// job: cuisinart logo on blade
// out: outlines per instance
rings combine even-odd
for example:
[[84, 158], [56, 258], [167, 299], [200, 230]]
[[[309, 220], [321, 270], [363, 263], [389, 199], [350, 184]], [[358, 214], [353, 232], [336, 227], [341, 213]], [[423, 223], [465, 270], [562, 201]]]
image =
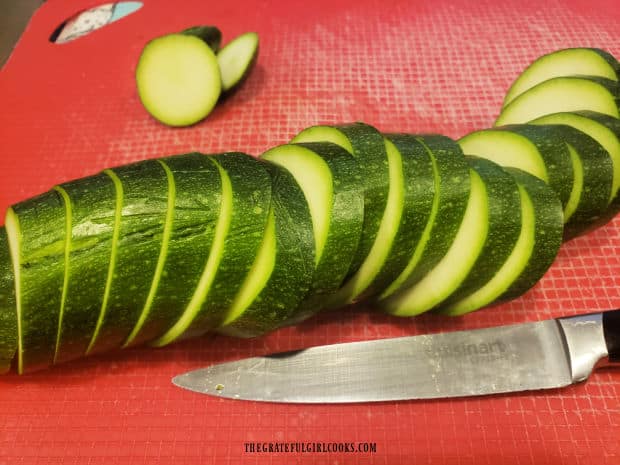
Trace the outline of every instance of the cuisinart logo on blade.
[[497, 339], [490, 342], [468, 343], [464, 343], [427, 347], [426, 351], [428, 356], [445, 359], [451, 359], [468, 360], [471, 364], [492, 362], [508, 358], [508, 346], [502, 340]]

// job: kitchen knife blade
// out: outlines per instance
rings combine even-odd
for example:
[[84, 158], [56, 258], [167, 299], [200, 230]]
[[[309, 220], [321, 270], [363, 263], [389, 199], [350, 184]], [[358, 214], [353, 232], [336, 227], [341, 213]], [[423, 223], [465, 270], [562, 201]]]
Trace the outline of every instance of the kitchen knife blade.
[[473, 330], [335, 344], [223, 363], [178, 375], [172, 380], [175, 385], [200, 393], [235, 399], [277, 402], [306, 403], [341, 403], [443, 398], [484, 395], [565, 387], [585, 380], [597, 366], [620, 363], [620, 310], [527, 323]]

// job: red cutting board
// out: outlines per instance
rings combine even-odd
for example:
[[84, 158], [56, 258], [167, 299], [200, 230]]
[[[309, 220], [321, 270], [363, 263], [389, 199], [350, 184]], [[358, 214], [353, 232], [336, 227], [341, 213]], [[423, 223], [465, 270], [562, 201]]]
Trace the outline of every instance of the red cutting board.
[[[281, 143], [311, 124], [361, 120], [391, 132], [439, 132], [456, 138], [493, 123], [510, 82], [533, 58], [555, 49], [574, 46], [601, 47], [620, 57], [620, 7], [617, 0], [532, 1], [528, 0], [342, 1], [183, 1], [145, 0], [141, 11], [73, 42], [57, 46], [47, 41], [52, 32], [66, 17], [100, 2], [93, 0], [50, 0], [35, 15], [0, 76], [0, 208], [46, 190], [54, 184], [127, 162], [193, 150], [208, 152], [239, 150], [254, 154]], [[85, 359], [27, 376], [0, 376], [0, 464], [246, 464], [554, 464], [620, 464], [620, 371], [599, 371], [583, 384], [562, 390], [468, 399], [323, 406], [279, 405], [217, 399], [178, 389], [170, 383], [172, 375], [212, 363], [312, 345], [499, 325], [620, 307], [620, 223], [620, 218], [595, 232], [565, 244], [552, 268], [533, 290], [513, 302], [454, 319], [430, 315], [408, 320], [381, 315], [363, 307], [321, 315], [303, 324], [248, 341], [210, 336], [157, 349], [138, 348]], [[226, 40], [251, 29], [261, 34], [261, 52], [257, 66], [243, 88], [201, 123], [188, 129], [166, 128], [149, 117], [138, 101], [132, 73], [146, 40], [197, 24], [217, 24]], [[339, 452], [249, 452], [245, 443], [373, 443], [377, 451]]]

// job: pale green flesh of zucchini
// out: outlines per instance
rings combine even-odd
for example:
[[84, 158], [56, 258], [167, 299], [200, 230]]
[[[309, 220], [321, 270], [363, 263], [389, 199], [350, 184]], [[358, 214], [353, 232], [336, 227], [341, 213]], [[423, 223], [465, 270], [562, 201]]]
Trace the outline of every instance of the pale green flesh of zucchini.
[[544, 116], [530, 122], [530, 124], [563, 124], [571, 126], [587, 134], [598, 142], [609, 154], [611, 158], [613, 166], [613, 178], [610, 198], [610, 202], [615, 198], [620, 188], [620, 141], [611, 130], [604, 125], [585, 116], [568, 112], [563, 112]]
[[172, 126], [186, 126], [196, 123], [208, 115], [217, 103], [221, 92], [221, 80], [218, 62], [215, 55], [205, 42], [194, 36], [179, 34], [171, 34], [153, 40], [147, 44], [140, 58], [136, 71], [136, 78], [139, 97], [149, 113], [158, 120]]
[[601, 55], [592, 50], [579, 48], [561, 50], [539, 58], [528, 67], [514, 82], [505, 97], [503, 106], [507, 105], [519, 95], [538, 84], [554, 77], [577, 75], [599, 76], [617, 81], [618, 77], [612, 65], [607, 62]]
[[116, 197], [114, 226], [112, 238], [110, 262], [108, 268], [105, 289], [101, 308], [95, 328], [85, 354], [89, 354], [94, 347], [104, 320], [105, 313], [108, 305], [111, 286], [115, 271], [120, 230], [120, 226], [122, 215], [123, 195], [124, 196], [122, 183], [116, 174], [112, 170], [108, 169], [103, 171], [112, 179], [115, 187]]
[[241, 81], [247, 73], [255, 58], [258, 48], [258, 35], [252, 32], [248, 32], [237, 37], [221, 49], [217, 55], [217, 61], [221, 72], [222, 88], [224, 91], [228, 91]]
[[224, 249], [226, 237], [228, 233], [232, 217], [232, 212], [233, 194], [231, 182], [229, 176], [225, 171], [218, 163], [217, 166], [221, 177], [222, 187], [222, 198], [219, 215], [211, 248], [206, 264], [197, 286], [188, 305], [174, 325], [170, 328], [160, 337], [151, 344], [155, 346], [162, 346], [170, 343], [178, 338], [191, 324], [195, 317], [199, 312], [209, 293], [210, 288], [218, 269]]
[[298, 183], [306, 198], [312, 219], [315, 242], [315, 265], [319, 263], [328, 237], [331, 214], [331, 207], [333, 203], [333, 183], [331, 170], [328, 165], [321, 157], [310, 150], [303, 147], [292, 145], [283, 145], [266, 152], [260, 157], [283, 167], [289, 171]]
[[129, 346], [134, 339], [138, 334], [146, 321], [156, 295], [166, 260], [173, 224], [174, 212], [174, 208], [176, 197], [176, 187], [173, 174], [164, 161], [158, 160], [165, 172], [167, 177], [168, 196], [167, 203], [167, 208], [164, 227], [162, 235], [162, 242], [158, 259], [153, 278], [153, 280], [142, 311], [138, 320], [135, 326], [123, 344], [123, 348]]
[[576, 151], [570, 144], [566, 144], [570, 157], [573, 169], [574, 179], [573, 187], [571, 191], [569, 199], [564, 208], [564, 223], [567, 223], [576, 210], [579, 204], [583, 190], [583, 184], [584, 180], [583, 175], [583, 166], [580, 158]]
[[516, 98], [503, 109], [494, 126], [525, 123], [541, 116], [558, 112], [563, 112], [583, 110], [589, 110], [598, 112], [619, 118], [620, 114], [614, 96], [605, 86], [595, 81], [586, 78], [568, 77], [559, 77], [545, 81], [533, 87]]
[[71, 201], [66, 191], [61, 186], [56, 186], [54, 189], [60, 194], [63, 199], [65, 207], [65, 229], [67, 232], [65, 240], [65, 257], [64, 276], [61, 299], [61, 304], [59, 312], [58, 325], [55, 347], [54, 362], [56, 361], [61, 341], [62, 327], [65, 310], [65, 305], [70, 275], [70, 265], [69, 267], [70, 257], [72, 232], [72, 210]]
[[7, 211], [5, 219], [5, 227], [7, 235], [11, 258], [13, 263], [13, 267], [15, 291], [15, 298], [17, 325], [17, 369], [18, 373], [23, 373], [23, 336], [22, 319], [21, 296], [21, 277], [20, 268], [21, 230], [18, 217], [11, 207]]
[[267, 284], [275, 266], [276, 260], [276, 232], [273, 206], [270, 210], [262, 242], [254, 262], [251, 268], [233, 302], [221, 326], [225, 326], [232, 323], [243, 314], [243, 313], [253, 302]]
[[476, 291], [456, 302], [442, 309], [441, 313], [452, 315], [459, 315], [476, 310], [491, 303], [506, 291], [517, 278], [525, 268], [534, 249], [535, 227], [535, 214], [533, 205], [524, 186], [518, 185], [521, 199], [521, 211], [522, 215], [521, 232], [513, 250], [506, 261], [492, 279]]
[[523, 136], [509, 131], [493, 130], [475, 132], [461, 138], [458, 142], [465, 154], [484, 158], [492, 161], [502, 166], [508, 166], [518, 168], [531, 174], [548, 183], [549, 179], [547, 170], [544, 161], [535, 145]]
[[389, 140], [384, 140], [388, 159], [389, 188], [386, 206], [375, 241], [368, 255], [357, 271], [334, 296], [333, 301], [339, 304], [350, 303], [368, 287], [381, 270], [389, 254], [395, 237], [398, 232], [400, 221], [404, 206], [404, 183], [401, 157], [400, 153]]
[[488, 199], [485, 185], [481, 178], [474, 170], [470, 170], [471, 178], [471, 190], [470, 195], [461, 225], [453, 242], [446, 254], [436, 266], [421, 280], [413, 286], [398, 292], [384, 301], [383, 306], [389, 312], [398, 316], [412, 316], [428, 311], [446, 299], [459, 285], [466, 278], [469, 271], [475, 262], [485, 242], [488, 230]]
[[302, 131], [291, 140], [291, 143], [316, 142], [322, 141], [326, 142], [330, 142], [340, 146], [352, 154], [354, 151], [350, 141], [341, 131], [336, 128], [328, 126], [313, 126]]

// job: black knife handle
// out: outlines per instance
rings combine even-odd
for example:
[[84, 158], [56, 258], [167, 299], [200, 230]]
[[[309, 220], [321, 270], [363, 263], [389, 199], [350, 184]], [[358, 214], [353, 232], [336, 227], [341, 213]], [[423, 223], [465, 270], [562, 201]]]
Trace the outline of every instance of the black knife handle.
[[603, 312], [603, 330], [609, 356], [609, 363], [620, 363], [620, 310]]

